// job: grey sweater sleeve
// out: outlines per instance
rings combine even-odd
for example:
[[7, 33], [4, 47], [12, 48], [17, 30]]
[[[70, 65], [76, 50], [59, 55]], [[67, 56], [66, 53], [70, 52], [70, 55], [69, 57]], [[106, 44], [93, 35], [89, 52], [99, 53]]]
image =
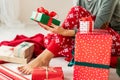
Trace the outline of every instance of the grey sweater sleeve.
[[[93, 11], [91, 13], [96, 16], [95, 25], [94, 24], [95, 28], [100, 28], [102, 25], [103, 24], [106, 22], [110, 22], [112, 16], [116, 5], [118, 0], [97, 0], [97, 2], [96, 3], [100, 5], [94, 5], [96, 4], [91, 5], [94, 7], [92, 8], [87, 8], [87, 6], [90, 6], [84, 2], [86, 1], [84, 0], [73, 0], [75, 6], [75, 3], [78, 7], [78, 5], [83, 7], [87, 9], [89, 11]], [[96, 0], [91, 0], [91, 2], [94, 1]]]
[[95, 28], [100, 28], [101, 27], [103, 23], [108, 22], [110, 22], [112, 16], [114, 11], [117, 0], [102, 0], [102, 2], [101, 7], [100, 7], [96, 16], [95, 24]]

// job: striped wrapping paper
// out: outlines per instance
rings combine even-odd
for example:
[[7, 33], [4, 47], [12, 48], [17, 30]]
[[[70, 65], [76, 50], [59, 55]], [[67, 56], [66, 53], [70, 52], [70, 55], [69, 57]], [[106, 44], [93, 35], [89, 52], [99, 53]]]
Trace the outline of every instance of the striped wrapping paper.
[[0, 80], [30, 80], [28, 79], [22, 75], [15, 72], [4, 66], [0, 65]]

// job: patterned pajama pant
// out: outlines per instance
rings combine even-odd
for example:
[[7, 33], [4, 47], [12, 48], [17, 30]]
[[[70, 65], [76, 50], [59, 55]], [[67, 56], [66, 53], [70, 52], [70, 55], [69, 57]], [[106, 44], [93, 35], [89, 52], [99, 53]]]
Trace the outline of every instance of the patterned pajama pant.
[[[72, 51], [74, 47], [74, 38], [72, 37], [66, 37], [61, 35], [55, 34], [49, 34], [45, 37], [45, 41], [44, 43], [46, 48], [52, 52], [55, 56], [62, 56], [66, 57], [66, 60], [69, 61], [71, 60], [73, 56], [72, 55]], [[87, 17], [92, 15], [85, 9], [79, 6], [74, 6], [76, 7], [72, 7], [67, 16], [62, 25], [62, 27], [66, 29], [70, 29], [74, 30], [75, 29], [79, 29], [79, 20], [83, 17]], [[113, 42], [111, 56], [112, 54], [111, 61], [111, 65], [112, 67], [116, 67], [117, 62], [117, 58], [120, 57], [120, 36], [117, 32], [112, 29], [113, 28], [108, 27], [107, 30], [112, 36], [112, 38]]]
[[[74, 37], [67, 37], [57, 34], [49, 34], [45, 37], [44, 42], [44, 44], [46, 48], [54, 54], [54, 56], [62, 56], [66, 57], [66, 60], [69, 61], [71, 60], [72, 56], [72, 51], [74, 47]], [[83, 8], [79, 6], [76, 6], [72, 8], [71, 9], [68, 14], [65, 20], [62, 25], [63, 28], [68, 29], [75, 30], [73, 29], [78, 29], [79, 27], [79, 19], [82, 17], [87, 17], [92, 14], [90, 14], [90, 13]]]
[[[69, 61], [71, 60], [73, 56], [72, 55], [72, 51], [74, 47], [74, 38], [72, 37], [66, 37], [61, 35], [55, 34], [48, 34], [45, 38], [44, 43], [45, 47], [49, 50], [56, 56], [62, 56], [66, 57], [66, 60]], [[67, 16], [62, 25], [62, 27], [66, 29], [70, 29], [74, 30], [75, 29], [79, 29], [79, 21], [82, 17], [86, 17], [91, 16], [93, 15], [85, 9], [79, 6], [74, 6], [76, 7], [72, 7], [70, 11], [69, 11]], [[113, 42], [111, 55], [114, 57], [115, 56], [120, 56], [120, 35], [115, 31], [111, 28], [108, 28], [107, 30], [112, 36]], [[112, 60], [111, 58], [111, 62], [113, 62]]]

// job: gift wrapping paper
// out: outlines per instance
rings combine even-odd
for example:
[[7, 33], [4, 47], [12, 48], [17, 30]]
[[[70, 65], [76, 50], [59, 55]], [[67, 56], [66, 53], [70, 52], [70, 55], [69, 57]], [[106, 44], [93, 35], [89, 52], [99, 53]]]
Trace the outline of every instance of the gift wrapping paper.
[[81, 34], [80, 32], [76, 34], [75, 47], [75, 53], [74, 57], [75, 61], [74, 70], [74, 80], [108, 80], [109, 72], [110, 59], [111, 53], [112, 38], [111, 34], [110, 36], [107, 32], [97, 30], [97, 32], [93, 32], [85, 34]]
[[4, 66], [0, 65], [0, 80], [30, 80], [28, 79], [22, 75], [15, 72], [8, 68]]
[[40, 68], [35, 68], [32, 73], [32, 80], [65, 80], [63, 79], [64, 77], [63, 72], [61, 67], [38, 67]]
[[59, 26], [60, 25], [60, 21], [45, 14], [37, 12], [38, 11], [33, 11], [32, 14], [31, 19], [36, 21], [39, 22], [40, 22], [49, 26], [51, 25], [48, 23], [52, 23]]
[[31, 59], [27, 58], [23, 58], [15, 57], [13, 51], [14, 47], [8, 46], [0, 46], [0, 60], [4, 62], [9, 62], [16, 63], [25, 64]]
[[29, 42], [23, 42], [19, 44], [15, 47], [14, 48], [13, 53], [14, 51], [14, 55], [15, 57], [24, 58], [31, 58], [34, 50], [34, 44]]
[[83, 33], [92, 32], [94, 29], [94, 21], [93, 21], [91, 16], [89, 17], [84, 17], [79, 20], [79, 32]]
[[64, 80], [64, 79], [57, 77], [57, 78], [45, 79], [43, 80]]

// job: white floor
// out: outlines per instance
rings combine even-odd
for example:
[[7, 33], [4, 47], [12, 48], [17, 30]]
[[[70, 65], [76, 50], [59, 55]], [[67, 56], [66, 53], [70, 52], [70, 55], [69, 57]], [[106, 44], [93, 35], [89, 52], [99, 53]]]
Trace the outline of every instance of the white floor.
[[[27, 36], [32, 36], [38, 33], [42, 33], [47, 34], [47, 32], [38, 26], [34, 25], [33, 26], [31, 25], [26, 25], [23, 27], [16, 27], [18, 26], [14, 27], [9, 27], [2, 25], [0, 25], [0, 41], [6, 40], [10, 40], [14, 39], [14, 37], [18, 34], [23, 34]], [[73, 80], [73, 67], [69, 67], [67, 66], [68, 62], [65, 61], [63, 57], [59, 57], [61, 58], [53, 58], [50, 63], [51, 66], [61, 66], [64, 72], [64, 77], [65, 79], [63, 80]], [[110, 69], [109, 80], [120, 80], [120, 79], [116, 73], [116, 70], [112, 68]], [[17, 69], [18, 66], [20, 66], [20, 64], [6, 63], [7, 64], [2, 64], [9, 68], [19, 73], [19, 71]], [[31, 79], [31, 75], [23, 75], [25, 76], [30, 79]]]

